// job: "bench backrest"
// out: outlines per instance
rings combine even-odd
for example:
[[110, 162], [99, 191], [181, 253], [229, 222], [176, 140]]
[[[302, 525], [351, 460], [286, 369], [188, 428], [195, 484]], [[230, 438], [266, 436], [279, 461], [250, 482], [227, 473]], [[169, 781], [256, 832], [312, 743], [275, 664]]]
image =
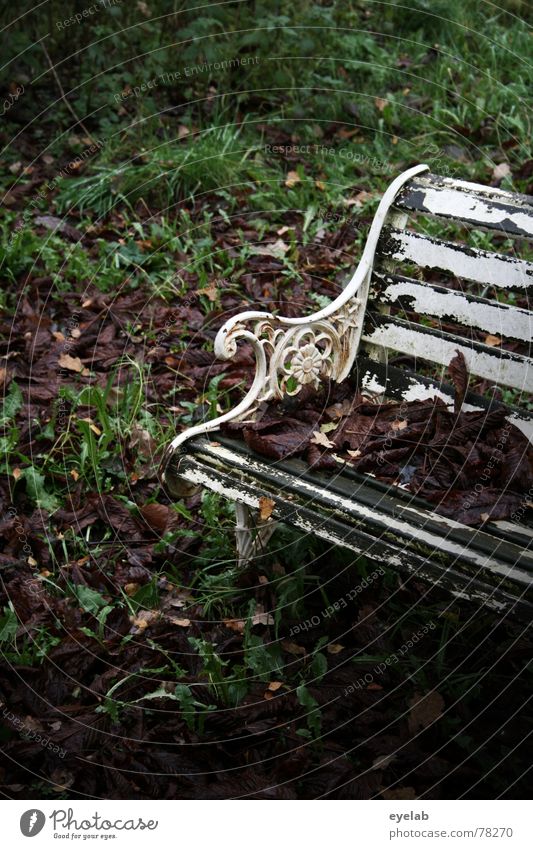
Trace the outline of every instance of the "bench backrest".
[[[390, 212], [378, 245], [361, 346], [380, 367], [369, 366], [365, 384], [408, 399], [434, 395], [435, 379], [421, 379], [421, 375], [430, 373], [432, 363], [445, 368], [458, 351], [463, 352], [470, 374], [483, 381], [512, 389], [511, 401], [524, 409], [517, 415], [527, 422], [531, 417], [520, 393], [533, 393], [533, 361], [531, 357], [533, 314], [528, 307], [528, 290], [533, 291], [533, 263], [519, 256], [533, 239], [533, 198], [458, 180], [425, 174], [414, 178], [399, 194]], [[384, 367], [384, 362], [393, 356], [410, 361], [411, 369]], [[452, 229], [450, 242], [429, 234]], [[432, 219], [440, 219], [438, 229]]]

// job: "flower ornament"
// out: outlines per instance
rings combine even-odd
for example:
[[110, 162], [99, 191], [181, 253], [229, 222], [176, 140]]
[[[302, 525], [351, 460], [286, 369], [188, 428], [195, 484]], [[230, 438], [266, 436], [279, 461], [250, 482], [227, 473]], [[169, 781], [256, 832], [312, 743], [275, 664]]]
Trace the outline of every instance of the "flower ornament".
[[323, 353], [312, 343], [308, 343], [296, 351], [292, 357], [289, 371], [299, 384], [307, 384], [316, 381], [320, 373], [323, 361]]

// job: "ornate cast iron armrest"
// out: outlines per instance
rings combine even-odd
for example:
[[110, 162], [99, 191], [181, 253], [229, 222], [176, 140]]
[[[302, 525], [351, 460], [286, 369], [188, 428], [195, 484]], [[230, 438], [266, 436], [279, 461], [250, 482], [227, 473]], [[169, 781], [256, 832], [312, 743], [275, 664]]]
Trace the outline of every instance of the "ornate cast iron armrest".
[[218, 332], [215, 341], [215, 353], [219, 359], [231, 359], [236, 353], [238, 340], [248, 340], [253, 347], [256, 358], [256, 371], [252, 386], [238, 405], [223, 415], [187, 429], [175, 437], [165, 451], [160, 472], [161, 481], [176, 490], [176, 470], [171, 461], [176, 459], [184, 442], [191, 437], [217, 429], [222, 423], [240, 418], [259, 402], [298, 393], [304, 384], [311, 383], [318, 385], [322, 376], [340, 382], [350, 373], [359, 345], [375, 253], [379, 237], [390, 208], [403, 185], [416, 175], [429, 169], [427, 165], [419, 165], [404, 172], [395, 179], [384, 193], [374, 217], [360, 262], [352, 278], [341, 294], [326, 307], [308, 316], [297, 318], [290, 318], [259, 311], [245, 311], [228, 320]]

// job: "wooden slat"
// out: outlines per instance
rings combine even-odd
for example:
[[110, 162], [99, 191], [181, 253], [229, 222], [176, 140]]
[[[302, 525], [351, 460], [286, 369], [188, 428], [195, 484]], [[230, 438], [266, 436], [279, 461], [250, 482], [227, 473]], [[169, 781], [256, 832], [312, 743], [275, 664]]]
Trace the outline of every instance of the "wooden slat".
[[442, 365], [447, 366], [459, 350], [463, 353], [469, 373], [494, 383], [527, 392], [533, 392], [533, 359], [499, 349], [490, 347], [480, 343], [400, 319], [394, 316], [382, 315], [368, 312], [362, 338], [364, 342]]
[[374, 272], [373, 279], [374, 302], [397, 305], [405, 310], [442, 319], [448, 322], [453, 322], [507, 339], [511, 339], [531, 343], [533, 336], [533, 314], [527, 310], [474, 296], [467, 293], [421, 282], [408, 277], [380, 272]]
[[[533, 557], [516, 546], [491, 537], [480, 529], [466, 527], [413, 504], [403, 506], [395, 500], [393, 487], [389, 496], [379, 491], [372, 502], [372, 478], [368, 478], [368, 499], [363, 491], [364, 483], [354, 489], [353, 481], [347, 480], [343, 489], [343, 476], [339, 475], [332, 482], [306, 470], [295, 460], [284, 460], [283, 468], [247, 451], [246, 446], [224, 439], [211, 443], [192, 443], [179, 465], [179, 474], [193, 484], [205, 486], [228, 498], [257, 509], [261, 495], [266, 495], [274, 501], [273, 518], [288, 522], [315, 536], [364, 554], [394, 569], [406, 570], [418, 579], [427, 579], [448, 589], [459, 597], [482, 602], [503, 613], [531, 616], [531, 607], [527, 600], [533, 581]], [[489, 554], [485, 550], [485, 540], [492, 546]]]
[[[435, 397], [442, 399], [447, 405], [454, 406], [454, 390], [451, 385], [421, 376], [410, 370], [375, 360], [361, 352], [357, 360], [357, 366], [361, 388], [366, 391], [398, 402], [422, 400]], [[523, 409], [514, 408], [497, 402], [499, 406], [503, 406], [507, 411], [507, 420], [517, 426], [533, 444], [533, 412]], [[462, 408], [466, 411], [488, 410], [495, 403], [468, 391]]]
[[424, 213], [485, 229], [499, 231], [511, 236], [533, 239], [533, 198], [495, 190], [469, 183], [429, 175], [414, 179], [404, 188], [395, 202], [395, 206], [400, 209]]
[[423, 268], [432, 268], [449, 272], [458, 277], [502, 289], [523, 288], [533, 285], [533, 263], [513, 257], [474, 248], [441, 240], [396, 228], [384, 228], [378, 247], [377, 255], [400, 261], [412, 262]]

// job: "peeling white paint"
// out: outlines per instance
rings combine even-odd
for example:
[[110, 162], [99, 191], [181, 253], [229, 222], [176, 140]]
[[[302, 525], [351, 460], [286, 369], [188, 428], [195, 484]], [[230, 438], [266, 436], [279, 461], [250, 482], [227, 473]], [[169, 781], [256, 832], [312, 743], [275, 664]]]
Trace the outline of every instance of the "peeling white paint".
[[467, 327], [476, 328], [497, 336], [531, 342], [533, 335], [533, 316], [530, 312], [514, 307], [509, 307], [496, 303], [481, 303], [472, 301], [465, 294], [452, 290], [445, 292], [439, 291], [427, 284], [405, 280], [403, 281], [391, 281], [379, 296], [379, 300], [388, 303], [395, 303], [403, 297], [410, 299], [410, 307], [414, 312], [439, 318], [450, 317]]
[[391, 254], [392, 258], [399, 261], [411, 261], [421, 267], [434, 268], [450, 272], [457, 277], [503, 289], [516, 288], [525, 288], [533, 285], [533, 264], [523, 260], [471, 248], [460, 250], [463, 246], [445, 242], [439, 242], [413, 232], [391, 229], [390, 233], [395, 243], [395, 249]]
[[376, 327], [369, 333], [363, 333], [362, 340], [365, 342], [443, 365], [448, 365], [459, 350], [463, 353], [469, 373], [485, 378], [491, 382], [527, 392], [533, 392], [533, 360], [525, 357], [521, 358], [503, 351], [491, 353], [476, 350], [460, 342], [459, 337], [450, 340], [438, 335], [417, 331], [414, 326], [401, 325], [392, 320]]

